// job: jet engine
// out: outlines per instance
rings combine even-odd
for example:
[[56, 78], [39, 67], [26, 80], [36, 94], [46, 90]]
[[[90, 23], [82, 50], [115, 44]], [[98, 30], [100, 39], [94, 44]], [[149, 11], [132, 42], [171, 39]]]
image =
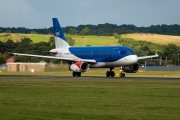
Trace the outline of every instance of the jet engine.
[[73, 62], [75, 63], [70, 64], [69, 69], [74, 72], [84, 72], [88, 70], [89, 68], [89, 67], [88, 63], [79, 61], [77, 62]]
[[136, 63], [136, 64], [129, 66], [123, 67], [124, 72], [129, 73], [134, 73], [138, 72], [139, 68], [139, 64]]

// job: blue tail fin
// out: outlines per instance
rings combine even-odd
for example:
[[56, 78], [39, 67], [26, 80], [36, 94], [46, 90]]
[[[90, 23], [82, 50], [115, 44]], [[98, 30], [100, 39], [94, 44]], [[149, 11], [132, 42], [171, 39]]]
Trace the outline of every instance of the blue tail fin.
[[70, 47], [69, 46], [69, 44], [67, 42], [61, 27], [57, 18], [52, 18], [53, 22], [53, 26], [54, 32], [55, 42], [56, 48]]

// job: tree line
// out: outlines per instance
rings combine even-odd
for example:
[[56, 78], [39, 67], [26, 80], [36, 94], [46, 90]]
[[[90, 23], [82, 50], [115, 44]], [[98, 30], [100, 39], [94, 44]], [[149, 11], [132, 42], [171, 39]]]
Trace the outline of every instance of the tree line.
[[[160, 25], [152, 25], [148, 27], [137, 27], [133, 25], [125, 25], [127, 24], [120, 25], [105, 23], [106, 24], [90, 25], [80, 25], [76, 27], [70, 26], [62, 28], [65, 33], [72, 35], [90, 35], [107, 36], [111, 36], [115, 33], [121, 34], [134, 33], [151, 33], [169, 35], [175, 35], [179, 36], [180, 34], [180, 25], [176, 24], [172, 25], [164, 25], [166, 24]], [[10, 28], [6, 28], [0, 27], [0, 33], [15, 33], [34, 34], [34, 33], [41, 34], [53, 34], [53, 27], [48, 28], [36, 29], [30, 29], [22, 27], [14, 28], [15, 27]]]

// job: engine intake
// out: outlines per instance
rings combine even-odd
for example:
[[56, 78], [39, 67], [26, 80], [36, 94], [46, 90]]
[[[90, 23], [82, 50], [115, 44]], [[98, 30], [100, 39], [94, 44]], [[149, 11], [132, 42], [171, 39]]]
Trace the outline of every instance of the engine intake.
[[127, 66], [123, 68], [124, 72], [129, 73], [134, 73], [138, 72], [139, 68], [139, 64], [133, 64], [135, 65]]
[[88, 63], [84, 62], [82, 62], [78, 61], [80, 62], [75, 62], [69, 66], [69, 68], [71, 71], [78, 72], [86, 72], [87, 71], [89, 67]]

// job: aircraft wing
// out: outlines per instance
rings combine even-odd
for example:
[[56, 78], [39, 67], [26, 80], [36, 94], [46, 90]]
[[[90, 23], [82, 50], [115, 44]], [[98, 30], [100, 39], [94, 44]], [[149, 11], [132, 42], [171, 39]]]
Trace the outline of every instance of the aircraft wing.
[[91, 63], [96, 63], [96, 61], [95, 60], [85, 59], [81, 59], [67, 58], [63, 57], [49, 56], [40, 55], [28, 54], [14, 53], [10, 53], [13, 55], [23, 56], [34, 57], [42, 58], [55, 59], [63, 60], [70, 61], [81, 61]]
[[139, 61], [141, 59], [146, 59], [156, 57], [158, 57], [158, 54], [155, 53], [155, 55], [147, 56], [137, 57]]

